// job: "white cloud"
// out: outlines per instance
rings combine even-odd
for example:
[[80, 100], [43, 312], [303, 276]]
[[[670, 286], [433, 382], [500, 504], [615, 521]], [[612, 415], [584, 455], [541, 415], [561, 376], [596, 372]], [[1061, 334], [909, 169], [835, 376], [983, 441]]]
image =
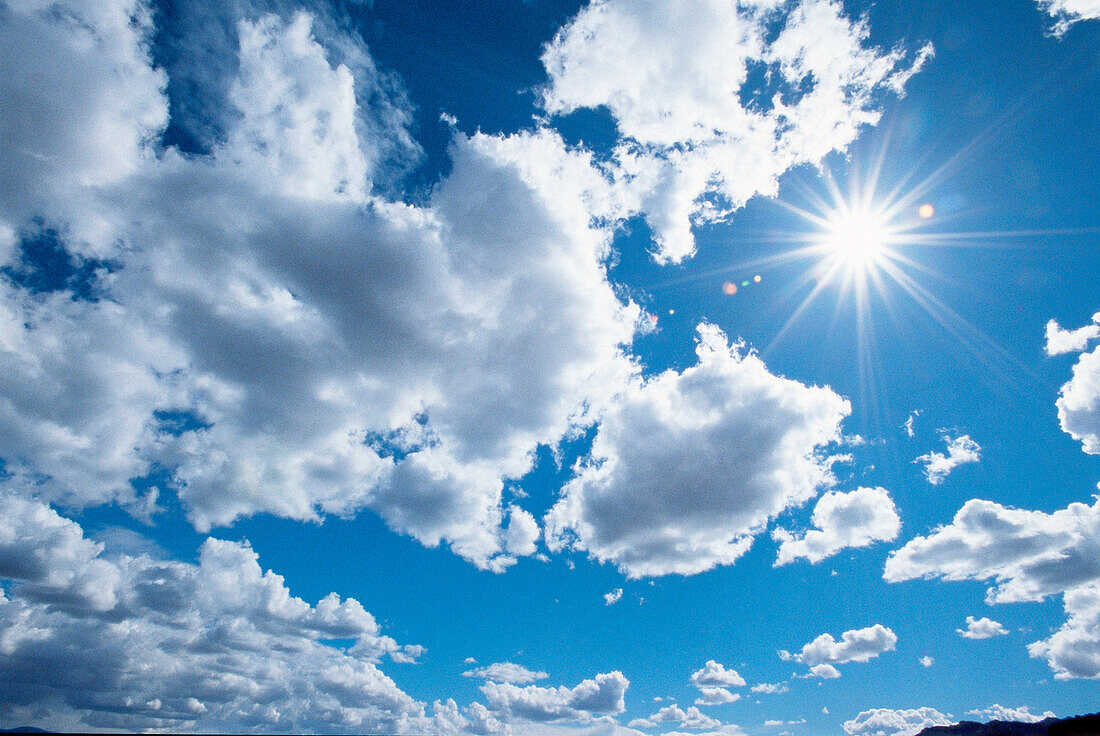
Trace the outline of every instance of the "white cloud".
[[751, 692], [761, 694], [781, 694], [787, 692], [789, 688], [786, 683], [760, 683], [751, 687]]
[[[101, 284], [110, 297], [94, 304], [33, 297], [5, 283], [0, 327], [5, 369], [2, 447], [10, 475], [5, 484], [73, 505], [117, 500], [143, 508], [127, 481], [163, 466], [195, 526], [202, 531], [257, 512], [304, 520], [373, 508], [394, 528], [432, 546], [444, 543], [479, 566], [499, 570], [537, 549], [538, 526], [527, 510], [501, 504], [503, 482], [528, 472], [538, 444], [556, 444], [634, 370], [622, 351], [634, 333], [638, 309], [619, 302], [604, 272], [609, 233], [589, 226], [605, 184], [584, 154], [570, 152], [549, 132], [505, 138], [459, 137], [452, 150], [454, 167], [423, 208], [385, 202], [368, 194], [369, 180], [380, 157], [356, 113], [353, 68], [332, 64], [301, 13], [286, 23], [270, 18], [241, 25], [240, 76], [230, 87], [240, 115], [212, 156], [186, 159], [169, 150], [157, 161], [142, 154], [125, 171], [87, 194], [110, 234], [121, 269]], [[201, 427], [180, 433], [161, 426], [158, 409], [200, 416]], [[35, 73], [23, 62], [8, 71], [15, 80]], [[125, 143], [128, 128], [112, 133]]]
[[619, 601], [623, 594], [623, 588], [616, 588], [604, 595], [605, 605], [609, 606], [613, 605]]
[[495, 663], [462, 673], [464, 677], [483, 679], [491, 681], [515, 684], [525, 684], [550, 677], [547, 673], [539, 671], [532, 671], [520, 665], [509, 662]]
[[1055, 679], [1064, 680], [1076, 678], [1100, 679], [1100, 586], [1096, 583], [1067, 591], [1062, 599], [1068, 621], [1048, 639], [1035, 642], [1028, 646], [1028, 651], [1031, 656], [1045, 659], [1055, 674]]
[[947, 454], [936, 452], [930, 452], [915, 459], [914, 462], [921, 462], [925, 464], [924, 472], [927, 479], [932, 485], [940, 485], [952, 471], [961, 464], [979, 462], [981, 447], [967, 435], [961, 435], [953, 439], [946, 434], [942, 437], [947, 444]]
[[712, 660], [708, 660], [703, 668], [694, 672], [691, 676], [691, 683], [699, 688], [706, 687], [740, 687], [745, 685], [746, 681], [734, 669], [726, 669], [722, 664]]
[[151, 31], [151, 12], [141, 0], [105, 0], [96, 3], [62, 0], [56, 3], [22, 2], [5, 4], [4, 18], [0, 26], [0, 97], [6, 101], [0, 113], [0, 129], [4, 130], [5, 144], [0, 150], [0, 177], [6, 184], [0, 203], [0, 226], [21, 231], [37, 216], [49, 222], [67, 221], [80, 236], [79, 244], [86, 253], [110, 247], [112, 233], [102, 231], [104, 224], [87, 206], [95, 189], [120, 181], [153, 158], [148, 145], [167, 122], [167, 103], [162, 93], [167, 78], [149, 63], [146, 40]]
[[707, 716], [694, 706], [689, 707], [686, 711], [674, 704], [661, 709], [656, 713], [644, 719], [635, 719], [629, 722], [628, 726], [635, 728], [656, 728], [662, 724], [675, 724], [683, 728], [698, 729], [715, 729], [722, 726], [722, 722]]
[[537, 550], [537, 541], [540, 535], [540, 531], [536, 520], [529, 512], [513, 504], [508, 511], [509, 522], [503, 537], [505, 551], [510, 554], [518, 556], [527, 556], [534, 555]]
[[1032, 656], [1046, 658], [1058, 678], [1100, 676], [1100, 594], [1096, 593], [1100, 586], [1100, 499], [1091, 506], [1075, 503], [1051, 514], [1009, 508], [990, 502], [975, 499], [967, 502], [948, 525], [925, 537], [917, 537], [889, 557], [883, 577], [891, 583], [920, 577], [953, 580], [994, 580], [985, 597], [991, 603], [1034, 601], [1063, 592], [1068, 621], [1051, 638], [1028, 645]]
[[676, 731], [664, 732], [661, 736], [746, 736], [745, 732], [737, 724], [722, 724], [718, 726], [702, 732], [686, 732]]
[[1089, 454], [1100, 454], [1100, 345], [1091, 351], [1081, 355], [1074, 366], [1071, 380], [1062, 386], [1057, 402], [1058, 414], [1062, 429], [1075, 439], [1081, 441], [1084, 451]]
[[1047, 355], [1052, 356], [1073, 352], [1081, 352], [1086, 350], [1089, 341], [1100, 336], [1100, 313], [1093, 315], [1093, 324], [1069, 331], [1062, 329], [1056, 321], [1052, 319], [1046, 325], [1046, 336], [1045, 350]]
[[[722, 218], [757, 193], [775, 194], [778, 176], [796, 164], [819, 162], [829, 151], [846, 149], [862, 127], [879, 121], [883, 93], [899, 94], [906, 81], [932, 52], [927, 46], [910, 62], [902, 49], [884, 52], [867, 47], [868, 27], [845, 17], [839, 2], [808, 0], [791, 5], [764, 1], [748, 3], [610, 0], [590, 4], [562, 29], [544, 51], [543, 62], [551, 79], [542, 101], [549, 113], [562, 113], [607, 105], [625, 139], [618, 148], [613, 176], [630, 191], [627, 196], [645, 215], [658, 240], [658, 261], [679, 261], [695, 252], [691, 224]], [[765, 69], [775, 88], [766, 90], [753, 76]]]
[[242, 114], [241, 121], [233, 128], [229, 148], [232, 156], [251, 168], [264, 171], [285, 190], [311, 199], [330, 198], [335, 192], [362, 201], [369, 190], [368, 162], [356, 128], [357, 107], [354, 76], [347, 66], [332, 67], [321, 45], [312, 37], [313, 18], [305, 12], [299, 12], [286, 24], [274, 15], [256, 21], [239, 23], [239, 76], [230, 89], [229, 100]]
[[844, 549], [867, 547], [878, 541], [893, 541], [900, 531], [900, 519], [894, 504], [885, 488], [862, 488], [849, 492], [827, 492], [817, 502], [811, 520], [816, 529], [808, 531], [799, 538], [781, 527], [773, 532], [773, 538], [780, 542], [775, 565], [785, 565], [802, 557], [814, 564]]
[[[291, 731], [343, 730], [392, 732], [424, 721], [424, 707], [400, 690], [376, 665], [384, 654], [398, 661], [423, 651], [420, 647], [402, 647], [379, 631], [376, 621], [357, 601], [330, 594], [313, 606], [291, 595], [280, 576], [262, 570], [248, 545], [209, 539], [201, 546], [198, 564], [163, 561], [143, 555], [103, 559], [102, 546], [85, 538], [80, 527], [41, 503], [4, 494], [0, 499], [0, 576], [14, 582], [0, 594], [0, 675], [8, 685], [0, 698], [0, 713], [8, 722], [17, 708], [33, 707], [41, 713], [66, 714], [88, 727], [129, 730], [150, 728], [239, 731], [262, 727]], [[324, 644], [329, 639], [355, 639], [355, 644], [345, 649]]]
[[701, 324], [697, 348], [698, 364], [681, 372], [671, 370], [628, 386], [602, 413], [590, 460], [577, 466], [577, 476], [564, 486], [562, 496], [544, 520], [549, 547], [555, 550], [570, 546], [587, 551], [597, 559], [614, 563], [630, 577], [696, 573], [737, 560], [775, 514], [810, 499], [818, 488], [832, 481], [828, 461], [819, 454], [826, 444], [839, 440], [839, 423], [850, 410], [849, 403], [826, 388], [810, 387], [771, 374], [756, 355], [741, 355], [717, 328]]
[[913, 410], [908, 417], [903, 426], [907, 436], [911, 438], [915, 436], [915, 420], [920, 414], [920, 410]]
[[1031, 723], [1039, 722], [1047, 718], [1054, 718], [1055, 714], [1048, 710], [1041, 714], [1035, 714], [1031, 713], [1028, 706], [1023, 706], [1016, 708], [1010, 708], [995, 704], [990, 707], [968, 711], [967, 714], [975, 716], [984, 721], [1009, 721]]
[[693, 703], [698, 706], [707, 706], [720, 705], [735, 702], [741, 698], [740, 693], [733, 693], [723, 687], [699, 687], [700, 694]]
[[841, 673], [831, 664], [822, 663], [810, 667], [809, 674], [807, 677], [817, 677], [823, 679], [836, 679], [841, 677]]
[[560, 687], [550, 688], [531, 685], [523, 687], [507, 683], [486, 682], [480, 688], [487, 700], [490, 710], [496, 711], [499, 718], [504, 722], [516, 718], [526, 721], [542, 722], [547, 721], [585, 721], [601, 715], [612, 715], [620, 713], [626, 708], [622, 697], [630, 683], [619, 671], [603, 674], [598, 674], [592, 679], [585, 680], [573, 688]]
[[138, 503], [129, 479], [146, 474], [149, 459], [141, 449], [149, 447], [155, 410], [171, 407], [171, 387], [158, 378], [176, 367], [183, 354], [155, 332], [135, 323], [123, 307], [107, 301], [92, 302], [72, 299], [70, 292], [33, 295], [0, 279], [0, 396], [0, 452], [6, 460], [5, 486], [73, 505], [95, 504], [116, 501], [125, 504]]
[[889, 582], [938, 577], [948, 580], [993, 580], [996, 584], [988, 590], [986, 600], [991, 603], [1034, 601], [1100, 580], [1100, 557], [1096, 546], [1100, 535], [1100, 500], [1091, 506], [1075, 503], [1051, 514], [1012, 508], [974, 498], [963, 505], [949, 525], [936, 529], [926, 537], [918, 536], [889, 556], [883, 576]]
[[922, 666], [928, 668], [934, 664], [935, 660], [930, 656], [925, 655], [919, 661]]
[[916, 709], [873, 709], [861, 712], [853, 719], [843, 723], [844, 731], [851, 736], [914, 736], [927, 727], [953, 725], [953, 721], [935, 709], [927, 707]]
[[1039, 6], [1054, 18], [1057, 22], [1054, 29], [1057, 34], [1062, 34], [1073, 24], [1082, 20], [1095, 19], [1100, 18], [1100, 0], [1038, 0]]
[[967, 628], [955, 630], [963, 637], [974, 640], [981, 640], [1009, 634], [1008, 630], [1000, 623], [986, 617], [978, 619], [972, 616], [967, 616], [966, 620]]
[[833, 665], [854, 662], [861, 663], [877, 657], [881, 654], [895, 649], [897, 637], [892, 630], [879, 624], [862, 629], [845, 631], [838, 642], [831, 634], [825, 633], [805, 645], [799, 653], [794, 654], [784, 651], [779, 652], [781, 659], [800, 662], [808, 666], [814, 676], [830, 679], [841, 676]]

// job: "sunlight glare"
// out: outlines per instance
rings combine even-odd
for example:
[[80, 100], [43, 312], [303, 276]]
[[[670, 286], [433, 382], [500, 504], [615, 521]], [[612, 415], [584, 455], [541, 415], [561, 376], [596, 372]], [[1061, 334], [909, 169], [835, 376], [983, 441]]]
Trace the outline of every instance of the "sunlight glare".
[[883, 257], [885, 248], [890, 237], [890, 232], [883, 218], [872, 212], [839, 211], [832, 214], [827, 223], [824, 246], [832, 256], [843, 261], [853, 267], [866, 268], [878, 262]]

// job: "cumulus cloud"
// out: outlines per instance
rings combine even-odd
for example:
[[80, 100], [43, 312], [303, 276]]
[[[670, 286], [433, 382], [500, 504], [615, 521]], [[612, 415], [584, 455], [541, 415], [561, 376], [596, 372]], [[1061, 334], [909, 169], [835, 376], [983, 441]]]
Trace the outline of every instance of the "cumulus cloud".
[[961, 435], [953, 439], [945, 434], [942, 439], [947, 443], [947, 453], [930, 452], [920, 456], [913, 461], [917, 463], [924, 463], [924, 473], [929, 483], [936, 485], [941, 484], [952, 471], [960, 465], [979, 461], [981, 448], [978, 444], [967, 435]]
[[611, 402], [601, 417], [590, 459], [577, 465], [576, 476], [564, 486], [562, 496], [544, 519], [548, 544], [554, 550], [569, 546], [587, 551], [597, 560], [612, 562], [631, 578], [677, 573], [692, 574], [737, 560], [775, 514], [810, 499], [818, 488], [833, 481], [828, 462], [820, 453], [827, 444], [839, 440], [839, 423], [850, 410], [849, 403], [827, 388], [811, 387], [773, 375], [755, 354], [742, 355], [715, 326], [701, 325], [696, 353], [699, 363], [680, 372], [670, 370], [644, 381], [635, 381]]
[[843, 727], [846, 733], [852, 736], [913, 736], [928, 727], [953, 725], [953, 721], [935, 709], [926, 707], [915, 709], [873, 709], [860, 712], [854, 719], [844, 722]]
[[700, 706], [708, 706], [725, 704], [735, 702], [741, 698], [740, 693], [733, 693], [726, 688], [720, 687], [699, 687], [700, 694], [695, 701], [695, 705]]
[[1089, 352], [1083, 353], [1078, 359], [1072, 370], [1072, 379], [1062, 386], [1059, 397], [1056, 403], [1060, 422], [1062, 429], [1072, 437], [1081, 442], [1085, 452], [1089, 454], [1100, 454], [1100, 345]]
[[761, 694], [781, 694], [787, 692], [789, 688], [786, 683], [759, 683], [751, 687], [751, 692]]
[[[679, 262], [695, 252], [691, 224], [720, 219], [758, 193], [775, 194], [779, 174], [798, 164], [819, 162], [829, 151], [846, 149], [862, 126], [878, 122], [883, 94], [900, 94], [906, 81], [932, 53], [929, 45], [911, 55], [901, 48], [883, 52], [868, 46], [868, 26], [845, 17], [840, 3], [829, 0], [807, 0], [789, 5], [770, 2], [735, 3], [607, 0], [590, 4], [556, 35], [542, 55], [550, 80], [542, 98], [548, 112], [561, 115], [582, 108], [608, 107], [623, 138], [616, 152], [613, 175], [630, 193], [624, 198], [644, 213], [658, 240], [657, 260]], [[762, 71], [770, 83], [757, 80]]]
[[850, 492], [828, 492], [817, 501], [811, 520], [815, 528], [798, 537], [781, 527], [773, 532], [773, 538], [780, 542], [775, 565], [783, 565], [804, 557], [809, 563], [816, 563], [835, 554], [842, 549], [867, 547], [878, 541], [893, 541], [900, 531], [900, 519], [894, 504], [885, 488], [859, 488]]
[[808, 678], [815, 677], [823, 679], [836, 679], [841, 677], [841, 674], [837, 668], [830, 664], [822, 663], [810, 667], [809, 673], [806, 677]]
[[967, 616], [966, 621], [967, 629], [956, 629], [957, 633], [964, 638], [975, 640], [981, 640], [1009, 634], [1008, 630], [1000, 623], [986, 617], [978, 619], [973, 616]]
[[1100, 500], [1091, 506], [1075, 503], [1051, 514], [1012, 508], [974, 498], [963, 505], [950, 524], [937, 529], [927, 536], [918, 536], [893, 553], [887, 560], [883, 577], [891, 583], [922, 577], [955, 580], [992, 580], [996, 584], [988, 590], [986, 600], [991, 603], [1034, 601], [1100, 580], [1100, 559], [1097, 554], [1097, 541], [1100, 537]]
[[598, 716], [619, 714], [625, 709], [623, 695], [630, 683], [621, 672], [613, 671], [583, 681], [573, 688], [564, 687], [550, 688], [531, 685], [522, 687], [509, 683], [486, 682], [480, 688], [486, 699], [490, 710], [497, 712], [502, 720], [518, 719], [535, 722], [562, 721], [586, 721]]
[[927, 655], [922, 657], [919, 661], [922, 666], [927, 668], [932, 666], [935, 661], [933, 657]]
[[717, 705], [734, 702], [740, 699], [740, 694], [733, 693], [727, 688], [746, 686], [746, 681], [734, 670], [725, 668], [722, 664], [709, 659], [704, 666], [691, 675], [691, 682], [701, 692], [694, 705]]
[[1009, 721], [1031, 723], [1038, 722], [1048, 718], [1054, 718], [1055, 714], [1048, 710], [1041, 714], [1035, 714], [1031, 713], [1028, 706], [1023, 706], [1016, 708], [1010, 708], [997, 704], [989, 707], [967, 711], [967, 715], [972, 715], [984, 721]]
[[1067, 620], [1060, 629], [1047, 639], [1034, 642], [1027, 647], [1031, 656], [1044, 659], [1055, 673], [1055, 679], [1064, 680], [1076, 678], [1100, 679], [1100, 585], [1093, 584], [1067, 591], [1062, 599]]
[[[383, 656], [405, 661], [423, 651], [419, 646], [403, 647], [381, 633], [375, 620], [357, 601], [330, 594], [313, 606], [290, 594], [281, 576], [260, 570], [256, 554], [245, 544], [209, 539], [201, 546], [198, 564], [162, 561], [145, 555], [102, 558], [102, 545], [84, 538], [82, 528], [42, 503], [5, 494], [0, 500], [0, 577], [12, 582], [0, 596], [0, 674], [8, 684], [0, 701], [4, 721], [26, 717], [27, 709], [67, 714], [86, 726], [113, 729], [159, 728], [239, 731], [262, 727], [293, 731], [395, 731], [425, 723], [425, 707], [405, 694], [377, 666]], [[334, 638], [356, 641], [347, 648], [325, 644]]]
[[735, 724], [723, 724], [719, 726], [702, 732], [697, 731], [693, 732], [671, 731], [663, 733], [662, 736], [745, 736], [744, 730], [739, 726]]
[[663, 724], [675, 724], [683, 728], [700, 729], [715, 729], [722, 725], [721, 721], [708, 717], [695, 707], [690, 707], [685, 711], [674, 704], [660, 709], [657, 713], [643, 719], [635, 719], [629, 722], [628, 726], [635, 728], [656, 728]]
[[892, 630], [877, 623], [867, 628], [847, 631], [842, 634], [841, 640], [836, 640], [831, 634], [825, 633], [803, 646], [802, 650], [795, 655], [782, 650], [779, 657], [786, 661], [796, 661], [807, 665], [814, 676], [833, 679], [840, 676], [834, 665], [852, 662], [862, 663], [874, 658], [885, 652], [895, 650], [897, 636]]
[[1093, 316], [1094, 324], [1071, 330], [1065, 330], [1053, 319], [1047, 322], [1045, 349], [1047, 355], [1052, 356], [1073, 352], [1081, 352], [1085, 350], [1090, 340], [1100, 337], [1100, 312]]
[[996, 583], [986, 593], [988, 603], [1035, 601], [1063, 592], [1068, 622], [1049, 639], [1028, 645], [1032, 656], [1046, 658], [1058, 677], [1100, 677], [1100, 626], [1100, 606], [1096, 592], [1100, 583], [1100, 549], [1096, 546], [1100, 535], [1100, 499], [1091, 506], [1075, 503], [1051, 514], [1005, 507], [999, 504], [975, 499], [967, 502], [948, 525], [911, 541], [889, 557], [883, 577], [891, 583], [920, 577], [953, 580], [982, 580]]
[[495, 682], [518, 684], [525, 684], [548, 678], [549, 674], [539, 671], [532, 671], [520, 665], [509, 662], [495, 663], [461, 673], [466, 677], [483, 679]]
[[[64, 290], [51, 300], [5, 281], [3, 299], [4, 423], [5, 485], [74, 505], [115, 500], [140, 506], [128, 481], [160, 466], [197, 529], [206, 530], [258, 512], [306, 520], [373, 508], [392, 526], [430, 546], [444, 543], [479, 566], [499, 570], [537, 549], [538, 525], [526, 509], [501, 504], [503, 482], [527, 473], [538, 444], [555, 444], [634, 370], [622, 350], [634, 333], [638, 309], [619, 302], [604, 272], [609, 233], [590, 226], [604, 181], [587, 159], [547, 132], [503, 138], [459, 136], [452, 150], [453, 170], [421, 208], [392, 203], [373, 196], [368, 186], [379, 160], [356, 112], [356, 67], [331, 62], [306, 13], [284, 20], [268, 17], [239, 23], [239, 74], [226, 93], [239, 114], [208, 157], [182, 157], [170, 149], [156, 161], [141, 153], [135, 164], [97, 184], [94, 210], [110, 232], [118, 269], [99, 284], [109, 299], [75, 303]], [[66, 249], [88, 241], [71, 227], [63, 232]], [[6, 71], [16, 80], [34, 74], [24, 60]], [[31, 12], [26, 23], [53, 23]]]
[[746, 681], [734, 669], [726, 669], [722, 664], [712, 660], [708, 660], [703, 668], [694, 672], [691, 676], [691, 683], [697, 687], [740, 687], [745, 685]]
[[623, 588], [616, 588], [602, 596], [604, 597], [605, 605], [609, 606], [613, 605], [619, 601], [623, 594]]
[[1039, 7], [1052, 16], [1056, 21], [1054, 28], [1055, 33], [1062, 34], [1073, 24], [1082, 20], [1096, 19], [1100, 18], [1100, 0], [1038, 0]]
[[35, 218], [71, 223], [84, 252], [95, 254], [110, 246], [113, 236], [95, 210], [88, 208], [94, 190], [123, 180], [153, 158], [148, 145], [167, 123], [168, 111], [163, 92], [166, 76], [150, 64], [147, 41], [152, 29], [150, 10], [141, 0], [106, 0], [94, 3], [62, 0], [55, 3], [28, 2], [6, 3], [0, 27], [0, 97], [5, 100], [0, 120], [6, 142], [0, 151], [0, 177], [7, 183], [0, 204], [0, 225], [19, 232]]

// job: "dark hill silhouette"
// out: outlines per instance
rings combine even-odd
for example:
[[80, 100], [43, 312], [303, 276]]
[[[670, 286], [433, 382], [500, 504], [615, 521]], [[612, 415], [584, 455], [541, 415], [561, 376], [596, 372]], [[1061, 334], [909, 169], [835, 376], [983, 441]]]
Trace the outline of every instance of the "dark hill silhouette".
[[970, 721], [963, 721], [952, 726], [935, 726], [924, 729], [916, 736], [1100, 736], [1100, 713], [1060, 719], [1050, 718], [1034, 723], [1026, 723], [1002, 721], [992, 721], [984, 724]]

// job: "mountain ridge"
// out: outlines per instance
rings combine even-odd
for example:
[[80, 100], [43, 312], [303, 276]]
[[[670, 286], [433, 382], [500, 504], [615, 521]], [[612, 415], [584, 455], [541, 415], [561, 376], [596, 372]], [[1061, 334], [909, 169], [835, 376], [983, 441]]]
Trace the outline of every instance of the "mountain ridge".
[[915, 736], [1100, 736], [1100, 712], [1097, 713], [1063, 718], [1049, 718], [1033, 723], [994, 720], [987, 723], [980, 723], [972, 721], [963, 721], [950, 726], [932, 726], [924, 729]]

